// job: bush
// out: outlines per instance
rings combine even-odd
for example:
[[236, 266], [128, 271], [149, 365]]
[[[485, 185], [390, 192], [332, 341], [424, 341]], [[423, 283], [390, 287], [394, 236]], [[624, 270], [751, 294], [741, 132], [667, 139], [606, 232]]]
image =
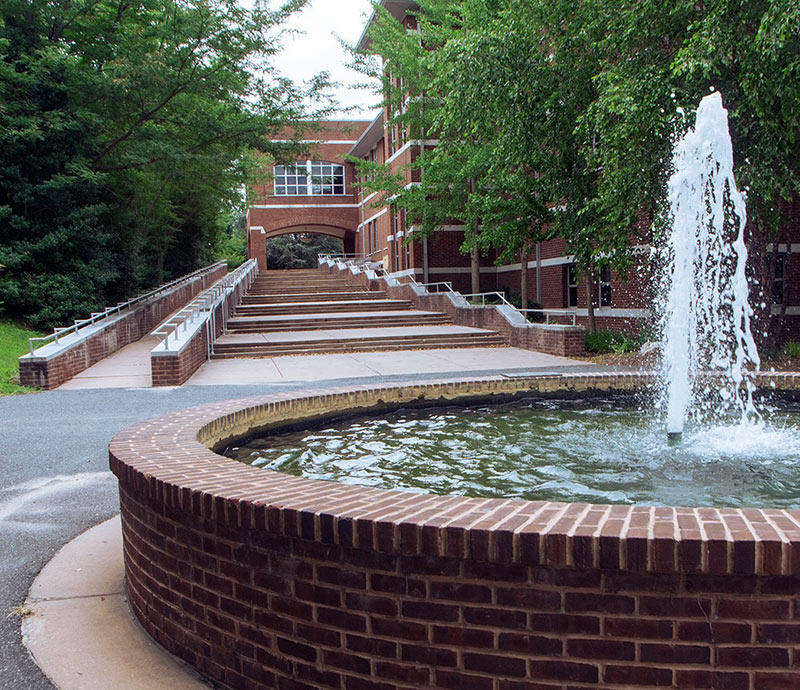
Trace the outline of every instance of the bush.
[[585, 344], [587, 352], [594, 353], [621, 353], [634, 352], [638, 351], [641, 345], [640, 339], [622, 332], [612, 331], [598, 331], [593, 333], [587, 332], [585, 338]]
[[800, 358], [800, 341], [789, 341], [782, 347], [782, 354], [788, 358], [793, 359]]

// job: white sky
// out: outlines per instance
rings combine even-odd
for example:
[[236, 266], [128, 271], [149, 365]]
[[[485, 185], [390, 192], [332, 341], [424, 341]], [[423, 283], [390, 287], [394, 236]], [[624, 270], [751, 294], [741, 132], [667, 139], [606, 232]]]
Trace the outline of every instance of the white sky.
[[336, 34], [352, 45], [358, 40], [371, 13], [370, 0], [311, 0], [301, 12], [296, 13], [287, 24], [287, 28], [299, 30], [304, 33], [285, 38], [283, 51], [273, 60], [279, 72], [296, 82], [306, 81], [321, 71], [329, 71], [332, 81], [342, 83], [335, 93], [342, 106], [357, 106], [359, 110], [342, 115], [342, 119], [373, 119], [378, 112], [367, 107], [377, 101], [376, 95], [367, 89], [354, 89], [352, 85], [365, 82], [364, 77], [360, 73], [346, 67], [349, 57], [337, 40]]

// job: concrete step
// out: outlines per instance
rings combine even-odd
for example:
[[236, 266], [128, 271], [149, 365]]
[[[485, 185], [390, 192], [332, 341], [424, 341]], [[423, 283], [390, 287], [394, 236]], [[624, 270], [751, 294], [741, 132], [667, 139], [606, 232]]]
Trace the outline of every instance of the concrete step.
[[486, 330], [481, 334], [444, 334], [425, 336], [414, 336], [400, 337], [394, 336], [353, 339], [334, 339], [304, 340], [295, 342], [261, 343], [252, 342], [228, 344], [217, 342], [213, 359], [225, 359], [241, 357], [272, 357], [288, 355], [317, 354], [343, 352], [385, 351], [400, 350], [416, 350], [450, 348], [491, 347], [503, 347], [505, 343], [500, 335]]
[[365, 312], [409, 310], [413, 307], [410, 302], [406, 300], [377, 299], [371, 300], [354, 300], [328, 301], [311, 301], [299, 303], [294, 302], [241, 304], [235, 309], [235, 317], [244, 316], [267, 316], [271, 315], [312, 314], [347, 312]]
[[261, 281], [257, 279], [251, 284], [255, 287], [267, 287], [284, 286], [296, 289], [304, 288], [327, 287], [353, 289], [355, 286], [347, 285], [344, 281], [338, 280], [327, 280], [323, 281], [315, 280], [277, 280]]
[[348, 328], [379, 328], [409, 326], [441, 325], [451, 323], [447, 315], [441, 313], [407, 310], [392, 312], [381, 312], [365, 315], [361, 312], [329, 314], [312, 314], [305, 316], [295, 315], [263, 317], [246, 317], [234, 316], [227, 321], [227, 333], [260, 332], [303, 331]]
[[288, 303], [311, 302], [320, 302], [330, 300], [338, 301], [345, 300], [368, 300], [387, 299], [386, 292], [348, 291], [339, 291], [329, 292], [322, 291], [318, 292], [289, 293], [281, 292], [259, 294], [251, 292], [244, 296], [242, 304], [251, 304]]

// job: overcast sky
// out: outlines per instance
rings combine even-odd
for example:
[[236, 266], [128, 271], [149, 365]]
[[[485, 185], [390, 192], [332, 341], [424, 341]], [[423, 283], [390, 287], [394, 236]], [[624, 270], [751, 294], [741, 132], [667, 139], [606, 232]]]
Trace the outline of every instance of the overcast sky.
[[360, 110], [344, 115], [344, 119], [372, 119], [378, 112], [366, 107], [375, 102], [377, 97], [368, 90], [346, 87], [365, 81], [362, 75], [346, 67], [349, 58], [336, 39], [336, 34], [352, 45], [358, 40], [371, 13], [370, 0], [311, 0], [304, 10], [294, 15], [286, 26], [304, 33], [285, 39], [283, 52], [275, 60], [275, 64], [280, 72], [295, 81], [306, 81], [321, 71], [330, 71], [332, 80], [345, 85], [336, 91], [339, 102], [347, 106], [357, 106]]

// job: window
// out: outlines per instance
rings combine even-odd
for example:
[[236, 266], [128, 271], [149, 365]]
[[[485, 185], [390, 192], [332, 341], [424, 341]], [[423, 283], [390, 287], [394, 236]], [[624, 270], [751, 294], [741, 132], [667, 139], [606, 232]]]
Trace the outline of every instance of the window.
[[578, 289], [577, 268], [575, 264], [569, 264], [567, 267], [567, 307], [578, 307]]
[[278, 165], [274, 166], [274, 189], [275, 196], [339, 195], [345, 195], [344, 166], [340, 164], [312, 161], [305, 161], [289, 166]]
[[392, 208], [392, 231], [395, 239], [394, 246], [394, 271], [401, 271], [401, 261], [402, 241], [400, 219], [400, 213], [394, 208]]
[[786, 253], [779, 253], [776, 257], [776, 261], [775, 272], [772, 289], [772, 303], [775, 305], [781, 305], [784, 303], [786, 271], [787, 261], [788, 257]]
[[609, 266], [601, 266], [599, 273], [599, 306], [610, 306], [612, 301], [611, 270]]
[[298, 163], [293, 166], [288, 166], [278, 165], [274, 167], [274, 187], [276, 196], [293, 196], [308, 195], [308, 187], [306, 163]]

